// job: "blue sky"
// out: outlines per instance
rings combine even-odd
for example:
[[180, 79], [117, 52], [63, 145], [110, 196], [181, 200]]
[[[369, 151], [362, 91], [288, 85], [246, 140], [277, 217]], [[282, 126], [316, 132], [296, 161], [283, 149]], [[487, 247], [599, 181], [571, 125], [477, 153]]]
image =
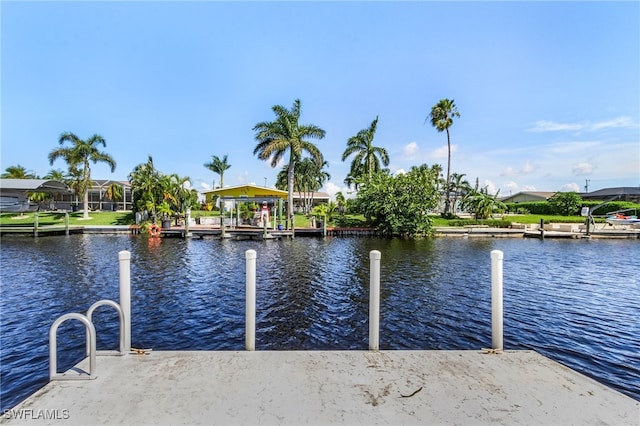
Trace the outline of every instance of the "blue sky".
[[326, 130], [326, 138], [316, 142], [329, 164], [330, 181], [323, 189], [331, 194], [343, 189], [350, 162], [340, 161], [348, 139], [380, 116], [374, 144], [388, 149], [392, 172], [425, 163], [446, 165], [446, 136], [424, 122], [432, 106], [443, 98], [454, 99], [461, 116], [452, 124], [452, 171], [503, 195], [524, 191], [583, 190], [588, 178], [590, 191], [607, 187], [640, 185], [640, 2], [155, 2], [1, 1], [1, 169], [18, 164], [42, 176], [52, 168], [67, 169], [62, 159], [50, 166], [47, 157], [64, 130], [85, 138], [97, 133], [106, 138], [106, 150], [118, 162], [114, 174], [103, 164], [92, 166], [93, 178], [125, 180], [133, 168], [151, 155], [158, 170], [190, 177], [193, 187], [206, 190], [218, 177], [202, 165], [214, 155], [227, 155], [231, 167], [225, 174], [225, 186], [251, 183], [272, 186], [278, 171], [252, 155], [256, 142], [252, 128], [256, 123], [273, 119], [272, 105], [291, 106], [296, 97], [302, 101], [301, 123], [312, 123]]

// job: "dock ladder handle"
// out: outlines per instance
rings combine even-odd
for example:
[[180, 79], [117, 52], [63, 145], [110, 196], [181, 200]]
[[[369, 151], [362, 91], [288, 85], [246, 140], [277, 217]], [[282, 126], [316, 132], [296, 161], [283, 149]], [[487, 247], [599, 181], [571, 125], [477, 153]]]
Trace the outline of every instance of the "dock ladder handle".
[[[49, 376], [50, 380], [82, 380], [95, 379], [96, 355], [96, 335], [95, 328], [91, 321], [84, 315], [77, 313], [68, 313], [58, 318], [51, 326], [49, 336], [50, 345], [49, 349], [50, 363], [50, 367]], [[87, 335], [87, 351], [89, 355], [89, 360], [90, 370], [88, 374], [83, 371], [78, 375], [71, 375], [59, 374], [57, 371], [57, 330], [60, 325], [70, 319], [74, 319], [83, 323], [86, 329]]]
[[[106, 305], [113, 307], [118, 313], [119, 317], [119, 350], [114, 354], [114, 351], [102, 350], [96, 350], [96, 354], [100, 356], [108, 355], [121, 355], [125, 355], [124, 317], [124, 314], [119, 304], [111, 300], [104, 299], [97, 302], [92, 305], [87, 312], [86, 316], [93, 324], [92, 317], [93, 312], [99, 307]], [[89, 337], [91, 336], [87, 335], [87, 351], [90, 346]], [[88, 352], [86, 356], [91, 356]]]

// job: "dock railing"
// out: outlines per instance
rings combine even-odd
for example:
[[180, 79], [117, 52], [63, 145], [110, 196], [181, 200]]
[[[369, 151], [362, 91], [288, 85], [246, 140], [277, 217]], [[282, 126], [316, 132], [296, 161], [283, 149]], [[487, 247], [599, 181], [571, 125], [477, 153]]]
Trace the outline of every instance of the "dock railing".
[[[130, 267], [131, 253], [127, 250], [119, 252], [119, 280], [120, 304], [107, 300], [97, 301], [89, 310], [86, 316], [78, 313], [64, 315], [54, 322], [50, 331], [50, 376], [51, 380], [60, 379], [71, 379], [59, 374], [56, 370], [57, 365], [56, 342], [56, 332], [59, 325], [70, 318], [83, 322], [87, 330], [86, 342], [87, 348], [87, 355], [90, 359], [90, 371], [82, 378], [95, 378], [96, 337], [95, 328], [91, 319], [92, 312], [99, 306], [108, 305], [113, 307], [118, 312], [120, 319], [120, 342], [118, 354], [122, 355], [131, 352], [131, 280]], [[503, 252], [499, 250], [492, 250], [491, 255], [491, 300], [492, 346], [493, 350], [502, 350], [504, 345], [503, 338]], [[257, 254], [255, 250], [247, 250], [245, 254], [246, 262], [245, 267], [246, 275], [245, 316], [245, 350], [255, 352], [256, 344], [256, 274]], [[370, 253], [369, 335], [369, 351], [379, 351], [380, 345], [379, 335], [380, 321], [381, 252], [373, 249]]]

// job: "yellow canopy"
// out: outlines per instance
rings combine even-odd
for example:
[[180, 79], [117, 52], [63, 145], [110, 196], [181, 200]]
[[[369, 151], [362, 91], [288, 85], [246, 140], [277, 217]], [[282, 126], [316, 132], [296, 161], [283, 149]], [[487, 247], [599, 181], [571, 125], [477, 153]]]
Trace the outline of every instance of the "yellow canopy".
[[242, 199], [246, 198], [250, 199], [254, 199], [253, 201], [278, 198], [286, 200], [288, 197], [288, 192], [272, 188], [262, 187], [251, 185], [242, 185], [239, 186], [220, 188], [203, 192], [208, 200], [212, 196], [216, 195], [224, 199]]

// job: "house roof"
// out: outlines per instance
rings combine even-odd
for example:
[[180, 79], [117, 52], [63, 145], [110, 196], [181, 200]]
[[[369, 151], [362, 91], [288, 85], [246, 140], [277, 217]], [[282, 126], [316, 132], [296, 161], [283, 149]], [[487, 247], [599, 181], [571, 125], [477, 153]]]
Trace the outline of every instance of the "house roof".
[[611, 197], [617, 195], [627, 195], [640, 196], [640, 187], [614, 187], [610, 188], [605, 188], [595, 191], [584, 194], [582, 194], [582, 198], [590, 198]]
[[35, 192], [62, 193], [72, 193], [68, 186], [62, 182], [56, 180], [38, 179], [0, 179], [0, 189], [7, 191], [10, 190], [16, 191]]
[[505, 197], [500, 200], [503, 202], [509, 202], [509, 200], [514, 199], [520, 197], [525, 197], [527, 196], [533, 198], [537, 198], [546, 200], [556, 194], [556, 192], [534, 191], [524, 191]]

